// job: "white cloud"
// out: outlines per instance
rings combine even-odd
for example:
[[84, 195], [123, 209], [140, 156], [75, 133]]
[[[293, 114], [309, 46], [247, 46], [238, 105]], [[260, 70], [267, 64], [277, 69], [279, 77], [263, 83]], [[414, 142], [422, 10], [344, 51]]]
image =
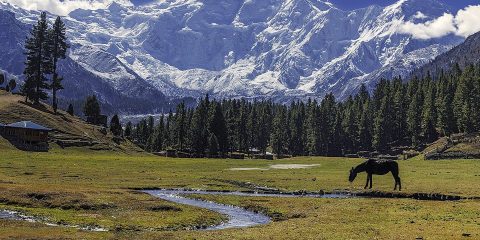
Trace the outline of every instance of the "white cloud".
[[129, 1], [127, 0], [120, 1], [116, 0], [0, 0], [29, 10], [43, 10], [51, 12], [51, 13], [64, 16], [69, 14], [72, 11], [79, 8], [84, 9], [98, 9], [105, 8], [114, 1], [117, 2], [129, 3]]
[[414, 15], [414, 19], [424, 19], [428, 18], [426, 15], [419, 11]]
[[458, 12], [455, 20], [457, 27], [457, 35], [467, 37], [479, 31], [480, 31], [480, 5], [476, 6], [470, 6]]
[[427, 39], [441, 37], [455, 32], [456, 30], [454, 23], [454, 19], [453, 15], [445, 13], [444, 15], [434, 20], [423, 23], [416, 24], [412, 22], [404, 22], [400, 28], [400, 32], [407, 33], [412, 35], [418, 39]]
[[[454, 34], [459, 36], [466, 37], [480, 31], [480, 5], [476, 6], [470, 6], [458, 11], [457, 15], [455, 16], [449, 13], [445, 13], [440, 17], [436, 19], [422, 23], [415, 23], [411, 21], [404, 22], [399, 26], [398, 31], [402, 33], [410, 34], [417, 39], [428, 39], [442, 37], [450, 34]], [[413, 17], [416, 19], [423, 19], [427, 16], [420, 12], [419, 12]]]

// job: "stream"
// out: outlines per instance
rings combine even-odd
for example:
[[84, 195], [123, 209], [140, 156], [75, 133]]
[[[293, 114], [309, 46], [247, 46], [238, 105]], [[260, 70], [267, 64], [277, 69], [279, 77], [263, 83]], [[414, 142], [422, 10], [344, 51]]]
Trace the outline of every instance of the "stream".
[[[267, 224], [271, 222], [271, 218], [262, 213], [258, 213], [239, 207], [191, 198], [185, 195], [197, 194], [195, 195], [220, 195], [246, 197], [267, 197], [290, 198], [299, 198], [303, 197], [314, 198], [322, 198], [339, 199], [363, 197], [396, 198], [405, 198], [421, 200], [450, 201], [456, 201], [462, 199], [480, 199], [480, 197], [464, 198], [459, 196], [438, 194], [418, 193], [412, 193], [408, 194], [400, 193], [371, 192], [350, 194], [345, 192], [331, 193], [323, 194], [325, 193], [266, 193], [244, 192], [207, 191], [197, 190], [168, 189], [162, 189], [158, 190], [149, 190], [141, 191], [164, 200], [176, 203], [207, 209], [227, 216], [229, 220], [218, 225], [208, 227], [203, 230], [217, 230], [233, 228], [241, 228]], [[20, 212], [0, 209], [0, 219], [7, 220], [33, 222], [41, 223], [50, 226], [57, 226], [73, 228], [89, 231], [107, 231], [109, 230], [96, 226], [84, 226], [63, 224], [50, 222], [45, 219], [26, 215]]]
[[[318, 198], [335, 198], [339, 199], [356, 197], [356, 196], [342, 193], [326, 194], [313, 194], [313, 193], [301, 195], [274, 193], [232, 192], [211, 191], [189, 190], [148, 190], [143, 192], [164, 200], [176, 203], [207, 209], [227, 216], [229, 221], [217, 225], [209, 227], [203, 230], [219, 230], [233, 228], [242, 228], [268, 224], [272, 221], [266, 214], [250, 211], [240, 207], [228, 205], [186, 197], [185, 195], [193, 194], [202, 195], [221, 195], [247, 197], [270, 197], [293, 198], [303, 197]], [[106, 229], [96, 227], [60, 224], [52, 223], [36, 217], [25, 215], [19, 212], [0, 209], [0, 219], [8, 220], [34, 222], [42, 223], [49, 226], [60, 226], [74, 228], [89, 231], [109, 231]]]
[[204, 230], [217, 230], [233, 228], [241, 228], [267, 224], [271, 222], [271, 219], [267, 216], [261, 213], [257, 213], [239, 207], [201, 200], [189, 198], [182, 195], [194, 194], [205, 195], [225, 195], [251, 197], [280, 197], [287, 198], [302, 197], [325, 198], [349, 198], [354, 196], [343, 194], [315, 194], [297, 195], [279, 194], [257, 193], [233, 192], [200, 191], [194, 190], [149, 190], [144, 192], [161, 199], [176, 203], [188, 205], [206, 209], [226, 215], [229, 219], [228, 222], [225, 222], [219, 225], [209, 227]]

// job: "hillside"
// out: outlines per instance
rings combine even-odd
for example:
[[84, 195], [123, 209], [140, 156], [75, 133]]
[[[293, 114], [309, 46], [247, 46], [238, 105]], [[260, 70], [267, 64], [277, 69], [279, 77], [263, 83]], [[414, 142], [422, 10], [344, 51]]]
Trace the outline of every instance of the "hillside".
[[463, 43], [444, 53], [435, 58], [434, 60], [418, 69], [413, 72], [413, 76], [425, 76], [429, 72], [434, 75], [438, 74], [443, 70], [450, 70], [458, 63], [459, 67], [462, 69], [468, 65], [473, 64], [478, 64], [480, 61], [480, 32], [479, 32], [467, 38]]
[[[88, 124], [80, 118], [70, 115], [64, 111], [60, 111], [54, 115], [52, 108], [44, 103], [39, 106], [35, 106], [25, 103], [23, 96], [13, 95], [0, 89], [0, 122], [7, 124], [20, 121], [32, 121], [55, 130], [49, 136], [52, 147], [78, 147], [93, 150], [107, 150], [129, 152], [137, 152], [141, 150], [128, 141], [125, 140], [115, 139], [111, 133], [104, 131], [101, 127]], [[7, 146], [4, 140], [2, 145]]]
[[476, 159], [480, 158], [480, 132], [467, 134], [466, 133], [456, 134], [449, 137], [443, 137], [439, 139], [435, 142], [428, 146], [423, 152], [425, 154], [425, 158], [430, 160], [443, 159]]

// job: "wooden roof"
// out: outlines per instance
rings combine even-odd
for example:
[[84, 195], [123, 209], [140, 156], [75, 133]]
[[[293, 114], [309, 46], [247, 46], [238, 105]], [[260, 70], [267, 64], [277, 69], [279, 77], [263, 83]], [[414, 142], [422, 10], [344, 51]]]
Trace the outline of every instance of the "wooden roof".
[[13, 124], [6, 125], [6, 127], [17, 128], [30, 129], [34, 130], [47, 131], [51, 131], [52, 129], [47, 128], [31, 121], [20, 121], [22, 122], [11, 123]]

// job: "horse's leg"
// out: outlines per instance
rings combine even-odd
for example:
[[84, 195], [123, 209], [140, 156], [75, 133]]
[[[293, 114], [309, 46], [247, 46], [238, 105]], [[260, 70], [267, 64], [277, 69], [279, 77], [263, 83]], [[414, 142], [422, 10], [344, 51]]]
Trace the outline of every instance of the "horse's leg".
[[373, 175], [371, 174], [369, 174], [370, 181], [370, 185], [369, 189], [372, 189]]
[[370, 178], [370, 174], [368, 174], [367, 177], [367, 181], [365, 186], [364, 189], [368, 189], [367, 188], [369, 184]]
[[398, 175], [395, 175], [397, 174], [393, 171], [392, 170], [392, 174], [395, 181], [394, 192], [397, 188], [398, 182]]
[[[396, 184], [397, 185], [398, 182], [399, 190], [400, 192], [402, 188], [401, 185], [401, 178], [399, 176], [399, 169], [397, 164], [397, 167], [395, 169], [394, 176]], [[396, 186], [395, 187], [396, 190]]]
[[402, 187], [401, 186], [401, 180], [399, 176], [397, 176], [398, 180], [399, 188], [399, 190], [400, 192]]
[[397, 184], [399, 187], [399, 191], [401, 191], [401, 180], [399, 176], [399, 172], [398, 168], [396, 169], [395, 169], [391, 171], [393, 176], [395, 180], [395, 184], [394, 191], [397, 189]]
[[394, 192], [397, 188], [397, 184], [399, 187], [399, 191], [401, 191], [401, 180], [399, 176], [398, 172], [392, 172], [392, 174], [395, 180], [395, 183]]

